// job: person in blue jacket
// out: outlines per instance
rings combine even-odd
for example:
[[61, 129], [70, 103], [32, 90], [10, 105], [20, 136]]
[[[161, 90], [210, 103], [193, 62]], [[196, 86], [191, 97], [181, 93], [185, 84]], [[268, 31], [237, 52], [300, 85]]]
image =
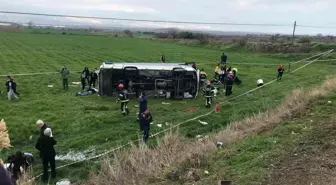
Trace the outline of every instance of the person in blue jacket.
[[150, 133], [149, 135], [150, 128], [150, 124], [153, 120], [150, 112], [148, 111], [150, 110], [147, 110], [141, 114], [140, 119], [141, 124], [143, 129], [143, 140], [146, 144], [148, 140]]
[[[141, 114], [147, 110], [147, 97], [146, 97], [144, 92], [142, 92], [139, 98], [139, 108], [138, 121], [140, 118]], [[140, 130], [143, 131], [143, 128], [141, 122], [139, 121], [140, 126]]]

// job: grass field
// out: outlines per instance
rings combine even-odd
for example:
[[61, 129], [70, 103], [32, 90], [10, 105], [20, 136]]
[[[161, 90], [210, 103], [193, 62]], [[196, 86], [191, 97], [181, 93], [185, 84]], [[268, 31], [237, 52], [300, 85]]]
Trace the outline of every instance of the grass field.
[[[196, 171], [201, 177], [199, 182], [192, 182], [192, 180], [184, 184], [216, 184], [220, 180], [231, 180], [233, 184], [246, 185], [256, 184], [263, 185], [270, 184], [274, 185], [289, 184], [335, 184], [333, 164], [335, 157], [335, 116], [334, 114], [335, 110], [336, 93], [330, 93], [329, 97], [321, 99], [312, 107], [309, 108], [305, 116], [291, 120], [286, 120], [272, 130], [246, 139], [225, 147], [207, 160], [203, 162], [201, 168], [185, 168], [186, 172], [191, 171]], [[181, 182], [176, 183], [170, 182], [160, 184], [181, 184]], [[209, 175], [204, 174], [205, 170], [209, 171]]]
[[[54, 135], [58, 142], [56, 149], [59, 154], [67, 154], [70, 150], [83, 151], [89, 148], [94, 148], [97, 153], [138, 138], [138, 125], [135, 121], [137, 109], [133, 107], [138, 103], [134, 100], [129, 105], [131, 113], [127, 118], [120, 115], [119, 107], [114, 98], [93, 96], [87, 97], [75, 97], [75, 93], [81, 90], [79, 86], [73, 86], [66, 92], [61, 87], [60, 74], [50, 74], [48, 75], [13, 76], [18, 86], [18, 90], [21, 94], [19, 102], [9, 102], [6, 98], [6, 93], [3, 93], [0, 99], [0, 117], [5, 119], [14, 148], [9, 151], [2, 151], [1, 157], [5, 158], [10, 153], [20, 150], [37, 154], [34, 148], [38, 130], [35, 124], [37, 119], [42, 119], [52, 126]], [[70, 82], [79, 81], [79, 73], [84, 67], [95, 68], [105, 61], [122, 62], [159, 62], [160, 55], [164, 53], [168, 62], [185, 62], [196, 61], [199, 68], [203, 68], [211, 75], [222, 51], [195, 47], [184, 46], [168, 43], [132, 38], [111, 38], [99, 36], [62, 35], [44, 34], [8, 33], [0, 33], [0, 75], [45, 72], [58, 72], [61, 66], [65, 65], [69, 68], [71, 73]], [[285, 76], [283, 81], [272, 84], [262, 89], [223, 105], [221, 113], [208, 116], [201, 120], [211, 123], [205, 127], [196, 121], [189, 122], [180, 126], [179, 130], [182, 136], [193, 139], [196, 135], [219, 131], [230, 122], [235, 121], [275, 106], [281, 101], [286, 94], [295, 88], [319, 85], [328, 75], [335, 73], [335, 66], [331, 64], [316, 63], [309, 66], [289, 76]], [[149, 99], [149, 106], [152, 110], [155, 124], [151, 128], [152, 134], [170, 126], [165, 126], [165, 121], [171, 125], [210, 111], [205, 108], [203, 99], [200, 95], [197, 100], [179, 101], [169, 101], [172, 105], [161, 105], [162, 100]], [[233, 96], [241, 94], [255, 87], [257, 79], [262, 78], [265, 83], [276, 78], [276, 66], [233, 65], [239, 69], [238, 75], [243, 82], [241, 86], [233, 88]], [[249, 63], [267, 63], [288, 64], [288, 58], [274, 57], [269, 55], [233, 52], [227, 52], [230, 61]], [[84, 163], [84, 164], [58, 170], [60, 178], [69, 177], [74, 181], [79, 181], [86, 178], [92, 164]], [[214, 100], [224, 102], [227, 98], [222, 94]], [[292, 69], [299, 67], [303, 64], [295, 64]], [[163, 128], [156, 127], [158, 123], [163, 124]], [[37, 166], [35, 173], [41, 172]], [[189, 111], [191, 107], [197, 112]], [[54, 88], [48, 88], [52, 83]], [[28, 139], [33, 134], [33, 140]], [[5, 84], [6, 77], [2, 77]]]

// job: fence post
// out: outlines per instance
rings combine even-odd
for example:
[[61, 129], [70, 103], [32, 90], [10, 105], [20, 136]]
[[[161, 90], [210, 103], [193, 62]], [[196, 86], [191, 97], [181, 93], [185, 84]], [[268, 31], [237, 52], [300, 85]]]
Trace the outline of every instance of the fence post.
[[292, 62], [289, 62], [288, 72], [289, 71], [290, 73], [291, 63]]

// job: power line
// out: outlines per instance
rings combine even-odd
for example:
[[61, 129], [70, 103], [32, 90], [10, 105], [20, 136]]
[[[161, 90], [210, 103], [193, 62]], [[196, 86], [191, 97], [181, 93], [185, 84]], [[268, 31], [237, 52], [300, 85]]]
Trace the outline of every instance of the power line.
[[297, 25], [297, 27], [301, 27], [312, 28], [319, 28], [332, 29], [336, 29], [336, 27], [321, 26], [307, 25]]
[[58, 17], [63, 17], [80, 18], [93, 19], [110, 20], [125, 21], [144, 22], [166, 23], [188, 24], [205, 25], [226, 25], [245, 26], [260, 26], [279, 27], [292, 27], [292, 25], [286, 24], [264, 24], [244, 23], [235, 23], [215, 22], [202, 22], [182, 21], [172, 21], [158, 20], [140, 19], [122, 18], [118, 18], [110, 17], [112, 18], [106, 17], [86, 16], [67, 15], [55, 14], [31, 13], [23, 12], [1, 11], [0, 11], [0, 13], [7, 14], [29, 15], [41, 16]]

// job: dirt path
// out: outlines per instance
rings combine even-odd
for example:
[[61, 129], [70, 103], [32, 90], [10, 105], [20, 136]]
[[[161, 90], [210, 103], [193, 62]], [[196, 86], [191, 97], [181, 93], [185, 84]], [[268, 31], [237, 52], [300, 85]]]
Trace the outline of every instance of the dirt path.
[[270, 174], [270, 180], [264, 184], [281, 185], [327, 185], [336, 184], [336, 116], [334, 116], [320, 124], [314, 126], [314, 131], [305, 139], [301, 140], [292, 151], [289, 151], [280, 165], [274, 167]]

